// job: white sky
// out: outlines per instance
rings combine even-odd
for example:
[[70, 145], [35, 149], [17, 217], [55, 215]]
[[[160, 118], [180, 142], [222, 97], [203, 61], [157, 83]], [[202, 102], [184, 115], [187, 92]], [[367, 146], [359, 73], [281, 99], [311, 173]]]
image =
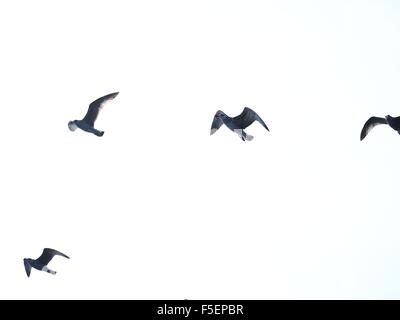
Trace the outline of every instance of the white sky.
[[[18, 1], [0, 3], [0, 82], [1, 92], [0, 241], [1, 245], [0, 298], [120, 298], [139, 299], [400, 298], [399, 224], [400, 136], [388, 127], [377, 127], [362, 143], [358, 140], [362, 126], [369, 116], [400, 115], [400, 4], [396, 1], [295, 1], [117, 1]], [[246, 144], [224, 127], [210, 138], [209, 131], [214, 113], [220, 108], [234, 117], [246, 106], [254, 108], [272, 130], [269, 134], [258, 123], [246, 130], [256, 138]], [[67, 128], [67, 121], [83, 117], [91, 100], [118, 90], [121, 94], [104, 108], [95, 126], [106, 133], [102, 138]], [[55, 276], [34, 270], [28, 280], [21, 259], [38, 257], [45, 246], [70, 254], [71, 260], [56, 257], [48, 266], [59, 273]]]

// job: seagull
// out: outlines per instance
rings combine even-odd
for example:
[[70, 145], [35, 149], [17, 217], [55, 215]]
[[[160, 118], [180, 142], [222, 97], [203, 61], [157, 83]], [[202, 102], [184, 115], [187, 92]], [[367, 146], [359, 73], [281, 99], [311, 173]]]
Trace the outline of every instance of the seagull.
[[400, 134], [400, 117], [392, 117], [388, 115], [384, 117], [386, 118], [376, 117], [374, 116], [368, 119], [363, 128], [361, 132], [360, 139], [362, 141], [374, 127], [378, 125], [385, 124], [389, 125], [391, 128], [395, 130]]
[[104, 132], [94, 128], [94, 123], [96, 120], [100, 110], [101, 110], [105, 103], [115, 98], [120, 92], [115, 92], [102, 97], [94, 101], [90, 104], [87, 112], [85, 116], [82, 120], [75, 120], [68, 122], [68, 126], [71, 131], [75, 131], [78, 128], [84, 131], [92, 133], [99, 137], [103, 136]]
[[32, 267], [38, 270], [43, 271], [50, 273], [54, 275], [56, 274], [56, 271], [55, 271], [48, 269], [47, 264], [51, 261], [53, 257], [57, 255], [70, 259], [68, 256], [56, 250], [48, 248], [45, 248], [42, 253], [40, 257], [35, 260], [34, 259], [26, 258], [24, 260], [24, 264], [27, 276], [29, 277], [31, 272]]
[[242, 130], [251, 125], [254, 121], [258, 121], [268, 132], [269, 130], [267, 126], [258, 114], [251, 109], [247, 107], [245, 107], [240, 115], [232, 118], [227, 115], [222, 111], [218, 110], [215, 115], [212, 123], [210, 135], [212, 135], [224, 124], [231, 130], [238, 134], [240, 138], [244, 141], [252, 141], [253, 137]]

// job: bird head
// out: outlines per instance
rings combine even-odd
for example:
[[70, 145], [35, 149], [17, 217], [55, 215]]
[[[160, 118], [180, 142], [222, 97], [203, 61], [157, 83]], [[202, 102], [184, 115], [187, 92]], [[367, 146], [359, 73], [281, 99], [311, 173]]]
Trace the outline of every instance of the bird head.
[[77, 126], [75, 122], [76, 120], [72, 121], [69, 121], [68, 126], [71, 131], [75, 131], [77, 128]]

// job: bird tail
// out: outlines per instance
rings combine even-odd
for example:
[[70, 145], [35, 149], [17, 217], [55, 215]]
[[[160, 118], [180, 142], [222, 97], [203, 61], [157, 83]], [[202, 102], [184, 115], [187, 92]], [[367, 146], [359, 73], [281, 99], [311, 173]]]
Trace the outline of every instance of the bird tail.
[[56, 273], [56, 271], [51, 270], [46, 266], [45, 265], [42, 269], [42, 271], [44, 271], [51, 274], [55, 275]]
[[241, 129], [235, 129], [234, 132], [236, 132], [243, 141], [249, 141], [253, 140], [254, 137], [248, 134], [243, 130]]

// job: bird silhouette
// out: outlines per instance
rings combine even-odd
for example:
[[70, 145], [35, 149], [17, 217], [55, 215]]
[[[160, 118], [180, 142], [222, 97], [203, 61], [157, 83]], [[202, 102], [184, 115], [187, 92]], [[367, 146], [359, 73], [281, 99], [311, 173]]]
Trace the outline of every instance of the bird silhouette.
[[245, 107], [240, 115], [234, 117], [230, 117], [220, 110], [217, 111], [212, 122], [210, 135], [212, 135], [224, 124], [231, 130], [239, 135], [240, 138], [244, 141], [251, 141], [254, 137], [243, 131], [255, 121], [257, 121], [268, 131], [269, 131], [268, 127], [257, 113], [251, 109], [247, 107]]
[[94, 101], [90, 104], [87, 112], [85, 116], [82, 120], [77, 120], [69, 121], [68, 126], [71, 131], [75, 131], [78, 128], [84, 131], [95, 134], [95, 135], [100, 137], [103, 136], [104, 132], [94, 128], [94, 124], [97, 118], [100, 111], [105, 103], [115, 98], [120, 92], [115, 92], [102, 97]]
[[29, 278], [31, 271], [32, 267], [38, 270], [43, 271], [50, 273], [54, 275], [56, 274], [56, 271], [55, 271], [48, 269], [47, 265], [53, 258], [53, 257], [57, 255], [70, 259], [68, 256], [56, 250], [48, 248], [45, 248], [42, 253], [40, 257], [35, 260], [34, 259], [26, 258], [24, 260], [24, 264], [26, 273]]
[[380, 117], [376, 117], [374, 116], [368, 119], [366, 123], [364, 125], [361, 132], [360, 137], [361, 142], [375, 126], [383, 124], [389, 125], [389, 126], [400, 134], [400, 117], [392, 117], [388, 115], [384, 118]]

